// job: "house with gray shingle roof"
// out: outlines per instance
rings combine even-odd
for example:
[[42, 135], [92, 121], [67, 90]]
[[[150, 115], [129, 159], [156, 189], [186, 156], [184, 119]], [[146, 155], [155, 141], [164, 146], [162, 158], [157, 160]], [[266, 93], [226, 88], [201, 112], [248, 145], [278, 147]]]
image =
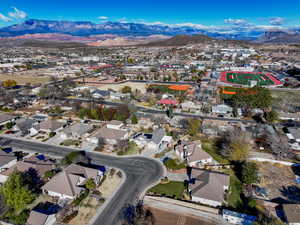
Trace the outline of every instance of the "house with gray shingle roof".
[[30, 213], [29, 218], [27, 220], [26, 225], [54, 225], [56, 223], [56, 219], [55, 214], [51, 214], [43, 213], [38, 211], [32, 210]]
[[88, 134], [95, 128], [92, 125], [88, 124], [78, 123], [76, 123], [68, 127], [61, 131], [61, 137], [64, 139], [70, 138], [77, 139], [83, 136], [89, 135]]
[[0, 113], [0, 126], [2, 126], [9, 122], [13, 122], [17, 117], [17, 116], [11, 114], [5, 113]]
[[100, 170], [83, 166], [75, 164], [71, 164], [61, 172], [56, 175], [47, 183], [42, 187], [43, 192], [53, 197], [57, 197], [61, 199], [67, 199], [71, 200], [76, 198], [81, 192], [85, 190], [85, 184], [88, 179], [93, 179], [96, 185], [100, 185], [99, 184], [104, 174], [105, 173]]
[[221, 206], [224, 203], [225, 199], [226, 192], [229, 188], [230, 180], [230, 176], [226, 174], [193, 168], [192, 167], [189, 177], [189, 191], [193, 202], [197, 202], [206, 205], [217, 207]]
[[65, 123], [60, 122], [55, 120], [47, 120], [45, 121], [44, 121], [36, 125], [35, 128], [40, 131], [43, 131], [48, 133], [53, 132], [57, 132], [58, 130], [62, 129], [65, 124]]
[[174, 149], [176, 153], [182, 160], [186, 160], [189, 165], [189, 166], [194, 167], [202, 166], [206, 164], [211, 164], [213, 161], [213, 159], [208, 153], [203, 150], [200, 143], [179, 141], [178, 142], [174, 147]]

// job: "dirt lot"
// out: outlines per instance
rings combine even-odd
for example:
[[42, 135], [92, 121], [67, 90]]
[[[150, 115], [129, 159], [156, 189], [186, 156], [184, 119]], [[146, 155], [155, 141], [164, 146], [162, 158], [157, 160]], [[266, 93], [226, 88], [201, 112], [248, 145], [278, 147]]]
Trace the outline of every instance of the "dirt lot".
[[137, 90], [135, 89], [142, 91], [140, 92], [145, 93], [146, 91], [146, 85], [144, 83], [140, 83], [126, 82], [127, 83], [117, 84], [104, 84], [99, 86], [99, 89], [104, 90], [112, 89], [116, 91], [120, 91], [124, 86], [128, 86], [132, 88], [132, 90]]
[[[96, 213], [98, 207], [100, 207], [102, 203], [101, 203], [97, 200], [94, 198], [88, 197], [80, 204], [79, 211], [79, 212], [77, 216], [68, 223], [71, 225], [79, 225], [88, 224], [88, 223]], [[102, 194], [102, 197], [106, 199], [110, 197], [119, 185], [122, 179], [115, 174], [113, 177], [107, 177], [98, 189]]]
[[197, 218], [191, 217], [193, 216], [184, 215], [164, 210], [154, 208], [145, 206], [147, 207], [144, 207], [149, 210], [152, 214], [154, 218], [154, 224], [157, 225], [215, 225], [217, 224], [206, 222], [208, 221], [202, 221]]
[[291, 201], [296, 203], [300, 203], [300, 184], [295, 183], [295, 170], [290, 167], [277, 164], [265, 163], [258, 163], [259, 171], [260, 176], [261, 174], [261, 182], [260, 187], [266, 188], [267, 194], [267, 198], [280, 202]]
[[10, 79], [14, 80], [18, 83], [16, 84], [24, 84], [29, 83], [34, 84], [45, 83], [49, 81], [49, 77], [45, 76], [41, 76], [33, 75], [24, 72], [20, 72], [18, 75], [12, 74], [0, 74], [0, 81], [2, 81]]

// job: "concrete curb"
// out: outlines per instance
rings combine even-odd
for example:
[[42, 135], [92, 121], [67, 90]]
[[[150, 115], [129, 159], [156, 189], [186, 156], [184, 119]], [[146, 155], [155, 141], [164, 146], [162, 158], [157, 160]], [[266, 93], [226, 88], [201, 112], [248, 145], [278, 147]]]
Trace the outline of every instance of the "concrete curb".
[[105, 203], [99, 207], [98, 208], [95, 215], [92, 218], [87, 225], [93, 225], [98, 217], [100, 216], [104, 208], [106, 208], [106, 206], [110, 203], [113, 198], [114, 195], [121, 189], [125, 182], [127, 178], [127, 176], [125, 172], [119, 169], [118, 169], [122, 174], [122, 178], [121, 182], [118, 186], [113, 192], [109, 198], [105, 200]]

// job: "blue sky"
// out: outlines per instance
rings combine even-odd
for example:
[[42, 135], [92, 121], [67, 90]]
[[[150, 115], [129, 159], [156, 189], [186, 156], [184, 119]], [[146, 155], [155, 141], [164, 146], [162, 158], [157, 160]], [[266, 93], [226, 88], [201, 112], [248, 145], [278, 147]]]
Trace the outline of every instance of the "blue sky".
[[206, 26], [224, 26], [245, 24], [269, 26], [296, 26], [300, 25], [300, 0], [214, 0], [209, 1], [193, 0], [116, 0], [112, 1], [100, 0], [45, 0], [41, 1], [33, 0], [0, 0], [0, 26], [6, 26], [11, 24], [18, 23], [28, 18], [41, 19], [66, 20], [81, 20], [99, 23], [107, 20], [114, 21], [141, 22], [154, 23], [178, 24], [185, 23], [198, 24]]

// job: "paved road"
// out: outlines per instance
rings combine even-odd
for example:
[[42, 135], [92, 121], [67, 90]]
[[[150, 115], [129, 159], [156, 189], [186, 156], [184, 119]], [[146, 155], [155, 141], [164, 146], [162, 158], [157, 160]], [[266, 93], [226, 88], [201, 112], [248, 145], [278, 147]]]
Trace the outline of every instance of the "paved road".
[[[150, 159], [142, 157], [115, 157], [107, 155], [95, 153], [87, 153], [87, 156], [92, 159], [92, 163], [121, 169], [126, 175], [126, 179], [122, 186], [114, 196], [99, 216], [94, 221], [93, 225], [117, 225], [119, 222], [122, 215], [122, 208], [128, 204], [134, 204], [139, 197], [148, 187], [156, 182], [163, 176], [164, 170], [160, 162]], [[78, 151], [78, 149], [73, 149], [65, 147], [62, 147], [35, 142], [17, 139], [5, 137], [1, 136], [0, 139], [0, 145], [8, 145], [12, 147], [30, 150], [45, 154], [50, 154], [58, 156], [63, 156], [72, 151]]]
[[[252, 123], [256, 123], [256, 121], [252, 120], [245, 120], [233, 118], [218, 117], [206, 116], [194, 114], [186, 113], [172, 113], [177, 116], [188, 117], [204, 119], [215, 120], [225, 121], [232, 122], [239, 122]], [[64, 98], [64, 100], [72, 101], [76, 102], [93, 102], [106, 105], [113, 106], [119, 106], [124, 105], [124, 103], [114, 102], [113, 102], [102, 100], [92, 99], [94, 100], [82, 98], [71, 98], [73, 99], [68, 98]], [[162, 110], [152, 109], [144, 107], [138, 106], [136, 106], [136, 108], [139, 112], [153, 114], [161, 114], [166, 115], [166, 112]]]

